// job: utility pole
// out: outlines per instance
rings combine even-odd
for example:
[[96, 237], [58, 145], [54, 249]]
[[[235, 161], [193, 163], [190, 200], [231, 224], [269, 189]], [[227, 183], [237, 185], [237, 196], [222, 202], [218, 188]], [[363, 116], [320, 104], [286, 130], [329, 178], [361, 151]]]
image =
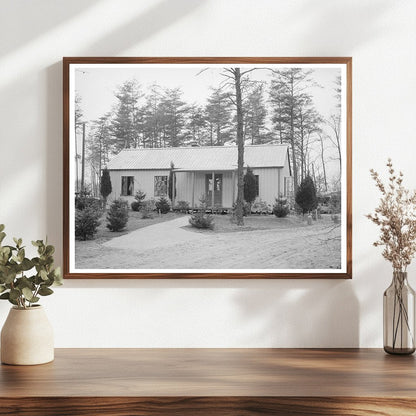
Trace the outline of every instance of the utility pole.
[[78, 155], [77, 136], [77, 123], [75, 123], [75, 157], [76, 175], [76, 184], [75, 182], [76, 193], [78, 196], [79, 190], [79, 181], [78, 162]]
[[85, 188], [84, 190], [85, 182], [85, 128], [86, 122], [83, 122], [82, 125], [83, 126], [82, 133], [82, 161], [81, 180], [81, 192], [83, 195]]

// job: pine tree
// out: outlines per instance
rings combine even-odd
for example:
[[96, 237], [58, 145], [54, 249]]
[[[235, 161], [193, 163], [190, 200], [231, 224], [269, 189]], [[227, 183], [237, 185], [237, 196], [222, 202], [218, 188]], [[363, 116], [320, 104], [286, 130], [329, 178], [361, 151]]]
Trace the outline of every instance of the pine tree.
[[[273, 122], [280, 136], [280, 142], [289, 144], [292, 162], [294, 186], [294, 191], [297, 192], [299, 183], [302, 179], [302, 168], [304, 176], [307, 172], [304, 168], [307, 153], [307, 146], [305, 146], [305, 132], [308, 130], [312, 132], [319, 121], [318, 116], [311, 99], [311, 95], [307, 92], [308, 88], [315, 85], [310, 76], [313, 71], [300, 68], [289, 68], [276, 71], [272, 80], [270, 94], [270, 100], [273, 106]], [[307, 112], [312, 112], [307, 123], [305, 116]]]
[[193, 104], [188, 107], [188, 112], [186, 127], [186, 144], [198, 145], [202, 145], [206, 144], [207, 134], [207, 119], [203, 107]]
[[231, 127], [231, 108], [232, 104], [229, 98], [229, 93], [223, 92], [220, 88], [214, 90], [208, 99], [208, 103], [206, 107], [207, 120], [210, 132], [209, 145], [213, 146], [214, 145], [220, 146], [231, 139], [230, 131]]
[[161, 197], [156, 203], [156, 208], [161, 214], [165, 214], [169, 212], [170, 210], [170, 205], [169, 200], [165, 197]]
[[245, 129], [245, 138], [250, 140], [251, 144], [263, 144], [267, 140], [266, 127], [266, 121], [267, 111], [264, 103], [263, 84], [255, 86], [248, 96], [245, 105], [246, 106], [244, 119]]
[[249, 205], [250, 203], [250, 213], [251, 211], [251, 205], [255, 200], [257, 196], [257, 185], [256, 178], [251, 168], [247, 166], [247, 170], [245, 175], [244, 176], [244, 199]]
[[174, 200], [176, 196], [176, 185], [174, 190], [174, 179], [175, 175], [174, 170], [174, 164], [171, 160], [170, 167], [170, 169], [168, 181], [168, 194], [169, 198], [172, 202], [172, 204], [174, 204]]
[[133, 211], [140, 211], [144, 205], [144, 201], [146, 197], [146, 193], [140, 190], [138, 190], [135, 195], [135, 202], [134, 200], [131, 204], [131, 207]]
[[307, 176], [301, 183], [296, 194], [295, 200], [301, 209], [303, 214], [307, 213], [316, 208], [318, 204], [315, 185], [311, 177]]
[[163, 146], [176, 147], [183, 145], [184, 134], [186, 106], [184, 101], [182, 101], [182, 97], [183, 93], [180, 88], [175, 88], [171, 89], [164, 89], [164, 95], [159, 106], [160, 120], [161, 124], [163, 127]]
[[139, 85], [136, 80], [131, 80], [124, 83], [115, 94], [118, 100], [114, 118], [112, 121], [111, 128], [112, 133], [115, 138], [115, 145], [116, 151], [126, 148], [137, 147], [140, 141], [140, 134], [142, 119], [142, 110], [139, 106], [139, 100], [142, 96], [141, 90]]
[[128, 206], [127, 201], [120, 199], [115, 199], [112, 203], [108, 212], [107, 217], [107, 228], [113, 231], [120, 231], [124, 229], [128, 221]]

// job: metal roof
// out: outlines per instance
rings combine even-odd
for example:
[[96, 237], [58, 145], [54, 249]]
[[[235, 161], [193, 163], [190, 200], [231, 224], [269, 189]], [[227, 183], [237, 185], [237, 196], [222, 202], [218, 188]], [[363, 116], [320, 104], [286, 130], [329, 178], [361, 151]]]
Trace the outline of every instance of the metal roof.
[[[203, 147], [184, 147], [150, 148], [125, 149], [111, 159], [107, 167], [110, 170], [133, 170], [170, 169], [171, 162], [173, 161], [175, 170], [181, 171], [190, 171], [233, 170], [237, 169], [237, 146], [205, 146]], [[287, 162], [288, 149], [287, 145], [246, 145], [244, 149], [244, 164], [253, 168], [268, 167], [283, 167]]]

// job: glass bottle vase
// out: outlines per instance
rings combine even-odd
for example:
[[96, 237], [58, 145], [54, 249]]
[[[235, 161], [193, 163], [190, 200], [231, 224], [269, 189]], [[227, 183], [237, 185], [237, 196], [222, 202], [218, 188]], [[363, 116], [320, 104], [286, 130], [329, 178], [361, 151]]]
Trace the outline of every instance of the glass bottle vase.
[[407, 273], [395, 271], [393, 274], [392, 284], [385, 290], [383, 297], [384, 350], [388, 353], [393, 354], [412, 354], [415, 350], [415, 292], [408, 283], [407, 278]]

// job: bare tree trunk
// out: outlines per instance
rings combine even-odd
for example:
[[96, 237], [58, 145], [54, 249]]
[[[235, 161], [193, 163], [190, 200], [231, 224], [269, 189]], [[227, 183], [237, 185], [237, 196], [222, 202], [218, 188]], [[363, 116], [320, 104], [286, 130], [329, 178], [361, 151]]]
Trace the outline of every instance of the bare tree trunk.
[[238, 226], [244, 225], [243, 213], [244, 191], [244, 143], [243, 120], [243, 113], [241, 89], [241, 75], [240, 68], [235, 68], [233, 72], [234, 72], [236, 96], [237, 120], [237, 135], [238, 157], [237, 180], [237, 190], [236, 213], [236, 222]]
[[324, 154], [324, 150], [323, 139], [321, 135], [319, 135], [320, 139], [321, 147], [321, 160], [323, 171], [323, 175], [325, 188], [325, 192], [329, 191], [328, 190], [327, 178], [326, 174], [326, 170]]
[[293, 83], [294, 83], [293, 75], [292, 74], [291, 81], [291, 94], [292, 100], [290, 114], [290, 139], [292, 151], [292, 162], [294, 182], [294, 194], [296, 195], [298, 188], [298, 170], [296, 158], [295, 145], [294, 122], [294, 101], [293, 103], [294, 97], [294, 87]]

